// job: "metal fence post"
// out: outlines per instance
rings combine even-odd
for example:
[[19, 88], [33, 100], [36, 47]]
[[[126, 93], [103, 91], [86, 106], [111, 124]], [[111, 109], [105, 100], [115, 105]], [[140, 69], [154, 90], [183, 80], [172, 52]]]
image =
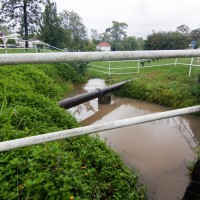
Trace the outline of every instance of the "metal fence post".
[[176, 57], [174, 65], [176, 66], [177, 64], [177, 59]]
[[191, 60], [189, 72], [189, 76], [190, 78], [192, 68], [193, 62], [193, 58], [192, 56]]
[[138, 59], [138, 71], [137, 71], [139, 74], [140, 65], [140, 61]]
[[108, 74], [108, 78], [110, 78], [110, 65], [111, 65], [109, 60], [109, 67]]

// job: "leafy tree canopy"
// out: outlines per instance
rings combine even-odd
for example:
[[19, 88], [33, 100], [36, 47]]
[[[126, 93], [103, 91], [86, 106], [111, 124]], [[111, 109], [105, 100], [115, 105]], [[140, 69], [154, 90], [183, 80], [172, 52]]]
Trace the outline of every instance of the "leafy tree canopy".
[[115, 50], [117, 50], [117, 46], [120, 41], [124, 39], [123, 38], [127, 35], [126, 34], [125, 28], [126, 30], [128, 26], [126, 23], [122, 22], [113, 21], [112, 23], [112, 27], [106, 29], [106, 33], [110, 34], [111, 39], [113, 43], [115, 46]]
[[[36, 32], [38, 27], [38, 23], [40, 20], [41, 13], [42, 9], [42, 5], [47, 1], [45, 0], [0, 0], [0, 4], [2, 5], [2, 11], [0, 15], [1, 19], [3, 19], [3, 22], [9, 25], [9, 27], [13, 28], [19, 25], [23, 31], [22, 32], [22, 37], [23, 35], [25, 40], [28, 40], [28, 35], [31, 33]], [[26, 43], [26, 47], [28, 47], [28, 43]]]
[[185, 35], [188, 35], [190, 33], [190, 29], [187, 25], [183, 24], [179, 26], [178, 26], [176, 30], [176, 31]]
[[165, 32], [159, 31], [161, 32], [153, 32], [152, 34], [148, 35], [147, 39], [145, 42], [145, 49], [150, 50], [162, 50], [179, 49], [186, 49], [188, 46], [190, 42], [190, 37], [179, 32]]
[[44, 12], [42, 15], [42, 19], [40, 25], [39, 38], [45, 42], [53, 46], [57, 47], [62, 48], [66, 47], [67, 43], [71, 42], [70, 41], [70, 33], [66, 30], [64, 30], [61, 26], [60, 20], [57, 14], [57, 10], [56, 3], [51, 3], [51, 1], [49, 0], [47, 0], [47, 4], [46, 4]]
[[69, 48], [72, 51], [82, 50], [87, 43], [87, 33], [86, 28], [82, 21], [81, 17], [76, 13], [73, 11], [71, 11], [63, 10], [60, 14], [59, 16], [61, 21], [61, 25], [63, 28], [71, 33], [71, 44]]

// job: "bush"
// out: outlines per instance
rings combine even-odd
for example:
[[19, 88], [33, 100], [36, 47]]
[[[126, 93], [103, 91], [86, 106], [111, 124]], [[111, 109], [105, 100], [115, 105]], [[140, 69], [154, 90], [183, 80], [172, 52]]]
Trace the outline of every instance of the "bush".
[[149, 69], [148, 72], [139, 75], [140, 78], [129, 83], [124, 87], [117, 93], [118, 95], [133, 98], [144, 100], [176, 108], [198, 105], [199, 103], [200, 91], [200, 87], [197, 81], [197, 74], [193, 77], [188, 78], [188, 75], [184, 73], [186, 68], [180, 67], [175, 68], [171, 68], [163, 68], [161, 72], [159, 69], [153, 70]]
[[[98, 138], [87, 136], [83, 136], [74, 138], [62, 140], [39, 145], [12, 150], [5, 152], [0, 152], [0, 178], [1, 182], [0, 193], [0, 199], [66, 199], [145, 199], [145, 190], [144, 186], [139, 184], [138, 179], [138, 174], [129, 170], [123, 163], [118, 155], [113, 152], [105, 143]], [[6, 66], [0, 68], [0, 141], [4, 141], [14, 139], [72, 128], [78, 127], [78, 123], [69, 113], [57, 106], [57, 100], [62, 98], [64, 94], [72, 89], [71, 82], [76, 83], [83, 79], [77, 70], [67, 64], [61, 64], [49, 65], [32, 65]]]

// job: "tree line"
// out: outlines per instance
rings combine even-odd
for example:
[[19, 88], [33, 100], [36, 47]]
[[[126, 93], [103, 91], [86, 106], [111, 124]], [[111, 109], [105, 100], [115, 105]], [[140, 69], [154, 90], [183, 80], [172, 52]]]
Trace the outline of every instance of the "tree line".
[[[23, 39], [27, 40], [31, 38], [37, 38], [53, 46], [71, 51], [91, 51], [95, 50], [97, 44], [101, 42], [107, 42], [111, 44], [111, 48], [113, 51], [140, 50], [147, 50], [182, 49], [187, 49], [193, 39], [195, 42], [195, 48], [200, 47], [200, 28], [192, 30], [186, 25], [181, 25], [174, 31], [165, 31], [153, 32], [147, 36], [146, 41], [141, 37], [137, 38], [134, 36], [128, 36], [126, 32], [129, 25], [123, 22], [112, 21], [112, 25], [106, 29], [104, 33], [100, 33], [95, 29], [91, 29], [91, 39], [89, 39], [86, 27], [83, 23], [82, 19], [78, 14], [73, 11], [64, 10], [58, 14], [56, 3], [49, 0], [0, 0], [0, 6], [2, 11], [0, 15], [0, 31], [6, 32], [7, 31], [5, 27], [9, 27], [12, 30], [17, 27], [19, 32]], [[26, 47], [28, 47], [28, 42], [26, 42]]]

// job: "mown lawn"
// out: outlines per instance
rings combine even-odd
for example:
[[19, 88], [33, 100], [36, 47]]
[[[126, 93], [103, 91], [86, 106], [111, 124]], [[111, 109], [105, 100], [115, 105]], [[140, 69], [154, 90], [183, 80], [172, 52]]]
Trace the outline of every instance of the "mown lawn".
[[26, 50], [22, 48], [18, 48], [17, 50], [17, 48], [13, 49], [12, 48], [8, 48], [6, 52], [6, 49], [2, 48], [0, 48], [0, 54], [4, 54], [9, 53], [7, 54], [18, 53], [41, 53], [56, 52], [61, 52], [57, 50], [38, 49], [32, 49], [30, 48], [31, 49], [26, 49]]
[[[192, 67], [191, 76], [188, 76], [189, 72], [189, 66], [185, 65], [191, 63], [191, 58], [179, 58], [176, 63], [184, 63], [175, 65], [175, 59], [164, 59], [153, 61], [149, 63], [145, 63], [143, 67], [140, 63], [139, 73], [115, 75], [111, 75], [111, 79], [107, 79], [108, 84], [130, 79], [135, 79], [129, 83], [118, 92], [116, 94], [123, 96], [134, 98], [169, 106], [175, 108], [197, 105], [200, 103], [200, 84], [198, 84], [198, 79], [200, 75], [200, 67]], [[112, 63], [113, 68], [121, 66], [121, 72], [129, 72], [134, 69], [125, 69], [123, 68], [130, 64], [130, 62], [122, 62], [120, 63]], [[88, 77], [97, 77], [106, 79], [109, 75], [94, 71], [88, 70]], [[99, 62], [97, 63], [93, 63], [91, 64], [102, 66], [107, 62]], [[195, 58], [192, 64], [197, 64], [197, 58]], [[170, 64], [166, 66], [158, 66], [164, 64]], [[157, 65], [154, 67], [148, 67], [148, 66]]]

